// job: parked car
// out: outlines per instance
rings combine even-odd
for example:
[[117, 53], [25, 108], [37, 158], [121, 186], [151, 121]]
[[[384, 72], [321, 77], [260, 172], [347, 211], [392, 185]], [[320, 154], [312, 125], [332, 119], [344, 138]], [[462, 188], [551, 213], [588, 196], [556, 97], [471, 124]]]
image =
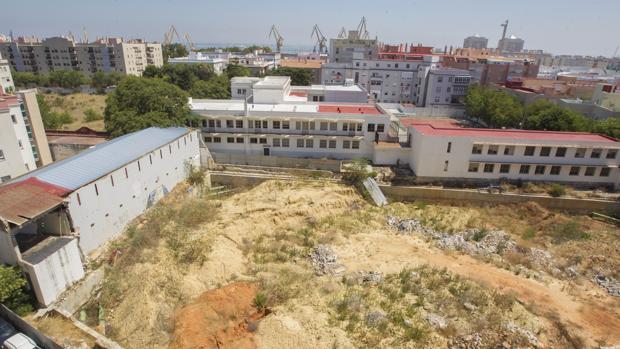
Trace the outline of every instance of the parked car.
[[0, 348], [4, 348], [4, 342], [12, 336], [17, 333], [17, 332], [13, 326], [4, 320], [4, 319], [0, 318]]
[[30, 338], [22, 333], [17, 333], [12, 336], [5, 341], [1, 349], [42, 349]]

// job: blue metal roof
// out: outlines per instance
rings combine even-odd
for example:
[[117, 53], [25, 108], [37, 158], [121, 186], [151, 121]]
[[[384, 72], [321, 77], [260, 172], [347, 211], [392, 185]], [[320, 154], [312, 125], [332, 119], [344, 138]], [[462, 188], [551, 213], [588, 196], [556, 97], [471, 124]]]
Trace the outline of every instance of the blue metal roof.
[[125, 135], [95, 146], [78, 154], [33, 171], [17, 179], [19, 181], [32, 177], [71, 190], [75, 190], [126, 165], [188, 133], [189, 129], [180, 127], [162, 128], [151, 127], [146, 129]]

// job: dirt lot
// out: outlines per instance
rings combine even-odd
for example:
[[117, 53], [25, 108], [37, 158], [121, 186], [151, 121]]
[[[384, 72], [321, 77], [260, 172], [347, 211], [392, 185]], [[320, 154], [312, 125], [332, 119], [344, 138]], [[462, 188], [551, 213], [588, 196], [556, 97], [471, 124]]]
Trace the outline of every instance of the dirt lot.
[[[620, 344], [620, 297], [612, 297], [591, 281], [597, 272], [618, 278], [619, 228], [581, 216], [569, 216], [532, 205], [476, 207], [394, 203], [385, 208], [374, 208], [350, 187], [326, 182], [280, 182], [272, 181], [222, 197], [188, 198], [183, 187], [176, 190], [127, 231], [125, 239], [115, 242], [106, 255], [107, 271], [101, 294], [95, 300], [106, 308], [107, 334], [127, 348], [167, 348], [188, 347], [328, 348], [511, 347], [516, 348], [537, 347], [576, 348]], [[559, 272], [554, 274], [509, 254], [480, 257], [438, 248], [436, 242], [418, 233], [400, 234], [386, 223], [387, 215], [418, 219], [435, 228], [450, 232], [476, 227], [485, 231], [503, 228], [522, 250], [534, 247], [547, 250], [555, 257]], [[329, 269], [318, 268], [308, 257], [319, 245], [335, 253], [334, 259], [326, 259]], [[576, 270], [577, 276], [564, 276], [569, 267]], [[515, 264], [528, 270], [515, 272]], [[196, 325], [210, 331], [196, 331]]]
[[58, 112], [68, 112], [74, 120], [74, 122], [63, 127], [66, 130], [75, 130], [85, 126], [97, 131], [104, 131], [104, 126], [103, 119], [87, 122], [84, 120], [85, 116], [84, 112], [88, 109], [92, 109], [102, 117], [105, 106], [106, 95], [95, 95], [80, 93], [75, 93], [67, 95], [63, 95], [53, 93], [49, 94], [45, 94], [45, 99], [53, 111]]

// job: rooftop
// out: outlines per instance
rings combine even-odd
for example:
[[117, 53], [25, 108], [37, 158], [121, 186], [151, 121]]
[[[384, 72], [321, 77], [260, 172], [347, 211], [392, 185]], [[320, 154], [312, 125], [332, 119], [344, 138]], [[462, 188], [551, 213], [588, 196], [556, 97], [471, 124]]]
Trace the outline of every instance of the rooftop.
[[282, 89], [286, 84], [290, 82], [290, 77], [286, 76], [267, 76], [257, 82], [253, 86], [254, 88], [277, 89]]
[[17, 225], [20, 225], [43, 214], [60, 205], [63, 201], [62, 196], [66, 195], [69, 191], [68, 190], [39, 180], [35, 178], [29, 178], [19, 182], [15, 182], [0, 186], [0, 218]]
[[419, 132], [425, 135], [445, 137], [464, 137], [487, 138], [509, 138], [515, 140], [530, 140], [553, 141], [582, 142], [615, 143], [620, 142], [617, 139], [603, 135], [590, 133], [580, 132], [543, 131], [533, 130], [503, 129], [463, 128], [455, 124], [450, 125], [445, 120], [439, 123], [427, 120], [421, 121], [413, 121], [408, 124]]
[[17, 96], [9, 95], [0, 95], [0, 109], [8, 109], [9, 107], [18, 105], [19, 103]]
[[187, 128], [174, 127], [168, 128], [160, 128], [152, 127], [143, 130], [128, 134], [90, 148], [78, 154], [33, 171], [15, 180], [23, 181], [32, 177], [55, 186], [63, 188], [70, 192], [75, 190], [139, 158], [150, 152], [171, 142], [190, 132]]
[[[266, 104], [248, 103], [248, 110], [251, 112], [271, 112], [294, 113], [318, 113], [379, 115], [385, 114], [375, 105], [369, 104], [326, 103], [320, 103], [298, 102], [300, 103], [288, 102], [290, 103]], [[218, 111], [244, 113], [244, 104], [243, 100], [210, 100], [206, 99], [200, 100], [193, 99], [190, 104], [190, 108], [194, 111], [198, 112], [203, 111]]]

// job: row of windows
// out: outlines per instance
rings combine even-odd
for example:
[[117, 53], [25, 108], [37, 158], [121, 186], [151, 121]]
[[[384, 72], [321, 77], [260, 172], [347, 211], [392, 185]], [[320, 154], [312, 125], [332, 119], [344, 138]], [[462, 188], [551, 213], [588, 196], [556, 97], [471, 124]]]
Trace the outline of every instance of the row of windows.
[[[552, 152], [552, 147], [548, 146], [543, 146], [539, 148], [538, 156], [543, 157], [550, 157]], [[523, 156], [534, 156], [538, 147], [534, 146], [525, 146]], [[567, 152], [567, 147], [556, 147], [554, 155], [556, 157], [565, 157]], [[499, 152], [499, 145], [489, 145], [487, 149], [487, 155], [497, 155]], [[590, 158], [601, 158], [603, 151], [601, 148], [593, 148], [590, 154]], [[615, 159], [619, 150], [615, 149], [608, 149], [605, 156], [606, 159]], [[472, 154], [482, 154], [483, 150], [483, 144], [473, 144], [472, 149]], [[574, 155], [575, 158], [584, 158], [586, 153], [587, 148], [577, 148]], [[505, 155], [514, 155], [516, 146], [504, 146], [503, 153]]]
[[[307, 121], [296, 121], [294, 124], [295, 130], [316, 130], [316, 123], [318, 123], [318, 129], [322, 131], [338, 131], [338, 123], [334, 122], [320, 121], [321, 122]], [[364, 124], [352, 122], [349, 123], [346, 122], [341, 124], [341, 131], [351, 131], [362, 132]], [[269, 121], [265, 120], [248, 120], [248, 128], [261, 129], [269, 129]], [[273, 129], [291, 129], [291, 121], [277, 121], [275, 120], [270, 122]], [[215, 128], [222, 128], [222, 120], [207, 119], [209, 120], [203, 120], [202, 125], [204, 127]], [[244, 120], [225, 120], [225, 128], [244, 128]], [[385, 132], [385, 125], [383, 124], [367, 123], [367, 132]]]
[[[320, 139], [318, 142], [318, 147], [322, 149], [337, 149], [337, 140], [330, 140]], [[297, 139], [295, 144], [297, 148], [314, 148], [315, 143], [313, 139]], [[286, 148], [290, 147], [290, 140], [287, 138], [273, 138], [271, 146], [276, 147], [282, 147]], [[342, 149], [360, 149], [360, 141], [342, 140]], [[237, 143], [235, 144], [245, 143], [245, 139], [242, 137], [225, 137], [226, 143], [230, 144]], [[224, 138], [216, 136], [213, 137], [209, 136], [205, 136], [203, 140], [207, 143], [223, 143]], [[249, 137], [249, 144], [267, 144], [267, 138]]]
[[[560, 175], [562, 171], [562, 166], [556, 165], [536, 165], [525, 164], [521, 165], [514, 165], [519, 167], [519, 174], [524, 174], [526, 175], [531, 174], [533, 168], [533, 174], [538, 175]], [[477, 173], [482, 168], [483, 173], [494, 173], [497, 167], [500, 174], [506, 174], [510, 173], [512, 166], [511, 164], [503, 164], [483, 163], [485, 164], [470, 162], [468, 168], [468, 172], [473, 173]], [[583, 175], [588, 176], [595, 176], [597, 167], [591, 167], [571, 166], [568, 171], [568, 175], [573, 176], [579, 176], [584, 168]], [[598, 176], [603, 177], [609, 177], [612, 168], [607, 167], [601, 167], [598, 172]], [[447, 171], [447, 161], [446, 166], [443, 171]]]

